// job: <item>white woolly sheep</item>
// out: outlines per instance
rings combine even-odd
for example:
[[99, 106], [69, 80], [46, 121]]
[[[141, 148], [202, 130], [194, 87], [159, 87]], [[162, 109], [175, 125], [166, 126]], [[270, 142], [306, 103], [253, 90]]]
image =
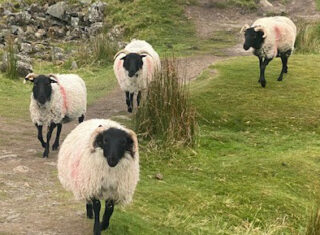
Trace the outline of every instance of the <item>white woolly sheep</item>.
[[296, 26], [289, 18], [281, 16], [275, 17], [269, 17], [261, 18], [255, 21], [252, 26], [246, 25], [241, 29], [245, 36], [244, 49], [247, 50], [251, 47], [255, 50], [252, 52], [259, 58], [260, 70], [260, 77], [258, 82], [260, 82], [262, 87], [265, 87], [266, 83], [265, 76], [265, 69], [269, 62], [275, 57], [281, 57], [282, 63], [282, 69], [278, 81], [282, 81], [283, 77], [283, 73], [287, 73], [288, 71], [287, 63], [289, 57], [292, 53], [294, 49], [294, 45], [296, 37]]
[[122, 90], [125, 91], [126, 97], [126, 103], [128, 107], [128, 112], [132, 112], [133, 106], [133, 99], [134, 93], [137, 93], [137, 106], [139, 106], [141, 97], [141, 91], [145, 89], [147, 85], [152, 79], [155, 72], [160, 70], [161, 66], [161, 62], [158, 53], [154, 50], [150, 44], [145, 41], [141, 40], [133, 40], [122, 50], [121, 50], [115, 55], [114, 68], [115, 75]]
[[[74, 119], [78, 118], [79, 123], [83, 121], [86, 112], [87, 100], [87, 93], [85, 83], [78, 75], [72, 74], [41, 75], [39, 75], [32, 73], [25, 76], [25, 81], [33, 82], [33, 91], [31, 95], [30, 112], [32, 121], [38, 129], [38, 138], [44, 148], [43, 157], [48, 157], [49, 151], [49, 144], [53, 130], [57, 126], [57, 131], [56, 138], [52, 147], [52, 150], [57, 150], [59, 146], [59, 140], [62, 127], [62, 123], [68, 122]], [[42, 130], [43, 126], [48, 126], [47, 138], [47, 142], [43, 141]]]
[[[118, 123], [111, 120], [99, 119], [91, 119], [80, 124], [67, 136], [62, 145], [58, 155], [58, 176], [61, 183], [65, 189], [72, 192], [77, 200], [87, 200], [86, 209], [88, 218], [93, 218], [93, 211], [95, 216], [94, 227], [94, 234], [100, 234], [100, 231], [108, 228], [111, 215], [112, 215], [115, 203], [123, 205], [131, 202], [135, 189], [139, 179], [139, 160], [138, 143], [136, 135], [132, 130], [127, 129]], [[103, 216], [103, 220], [100, 227], [100, 221], [99, 214], [101, 205], [99, 200], [105, 200], [105, 211]]]

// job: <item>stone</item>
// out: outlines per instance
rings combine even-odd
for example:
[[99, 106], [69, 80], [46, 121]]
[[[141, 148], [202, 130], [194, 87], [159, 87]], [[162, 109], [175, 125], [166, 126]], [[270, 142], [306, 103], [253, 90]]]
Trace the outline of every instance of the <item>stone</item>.
[[157, 173], [155, 176], [156, 179], [159, 180], [163, 180], [163, 175], [161, 173]]
[[37, 29], [39, 30], [35, 33], [35, 37], [39, 39], [43, 38], [46, 34], [46, 31], [43, 29]]
[[78, 69], [78, 65], [77, 65], [76, 61], [72, 61], [71, 68], [69, 69], [73, 70], [77, 70]]
[[100, 1], [96, 1], [98, 2], [95, 2], [89, 7], [88, 12], [88, 20], [92, 23], [99, 22], [103, 21], [105, 6], [106, 8], [106, 3]]
[[4, 52], [2, 56], [2, 62], [0, 68], [0, 69], [2, 72], [6, 72], [8, 63], [8, 53], [6, 52]]
[[38, 43], [34, 45], [33, 50], [35, 52], [39, 52], [43, 51], [47, 49], [45, 45]]
[[35, 13], [39, 13], [43, 11], [43, 8], [39, 5], [35, 3], [31, 4], [29, 8], [28, 7], [28, 11], [32, 14]]
[[21, 61], [18, 61], [17, 64], [17, 71], [19, 76], [24, 77], [29, 73], [33, 72], [33, 69], [31, 64]]
[[73, 27], [77, 27], [79, 24], [80, 19], [77, 17], [71, 17], [71, 26]]
[[11, 25], [10, 29], [11, 27], [11, 33], [15, 35], [19, 35], [24, 34], [24, 32], [22, 28], [16, 25]]
[[0, 156], [0, 160], [6, 159], [9, 158], [16, 158], [19, 156], [16, 154], [8, 154]]
[[26, 53], [27, 54], [32, 52], [32, 45], [29, 43], [21, 43], [20, 47], [20, 51], [23, 53]]
[[31, 64], [32, 61], [30, 57], [23, 54], [17, 54], [16, 56], [18, 61], [20, 61]]
[[30, 171], [29, 167], [21, 165], [18, 166], [13, 169], [14, 172], [19, 173], [26, 173]]
[[95, 23], [94, 23], [87, 29], [89, 36], [92, 36], [97, 34], [102, 31], [103, 26], [103, 22], [97, 22]]
[[48, 35], [51, 37], [59, 39], [60, 38], [64, 38], [66, 35], [66, 33], [63, 27], [53, 26], [49, 28], [48, 31]]
[[61, 1], [53, 5], [49, 6], [46, 12], [48, 14], [52, 16], [62, 20], [64, 19], [67, 6], [65, 2]]
[[79, 0], [81, 4], [86, 5], [87, 5], [91, 4], [92, 0]]

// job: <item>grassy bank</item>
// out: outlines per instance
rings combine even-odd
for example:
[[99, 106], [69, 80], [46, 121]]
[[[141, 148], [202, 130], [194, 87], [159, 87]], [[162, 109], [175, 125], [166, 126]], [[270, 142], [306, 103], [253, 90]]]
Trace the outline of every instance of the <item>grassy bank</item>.
[[[320, 89], [317, 72], [313, 67], [320, 63], [320, 56], [312, 56], [294, 55], [289, 62], [289, 73], [281, 83], [276, 81], [280, 68], [280, 60], [274, 60], [267, 69], [267, 88], [262, 89], [258, 83], [258, 62], [255, 57], [236, 58], [219, 64], [209, 69], [217, 69], [219, 75], [214, 77], [207, 72], [192, 84], [192, 99], [201, 115], [199, 145], [193, 150], [162, 150], [141, 142], [141, 180], [137, 189], [133, 204], [124, 211], [116, 209], [108, 234], [253, 234], [300, 234], [305, 232], [312, 209], [320, 194], [319, 178], [320, 170], [319, 115], [320, 104], [319, 99]], [[161, 182], [153, 177], [159, 171], [165, 176]]]

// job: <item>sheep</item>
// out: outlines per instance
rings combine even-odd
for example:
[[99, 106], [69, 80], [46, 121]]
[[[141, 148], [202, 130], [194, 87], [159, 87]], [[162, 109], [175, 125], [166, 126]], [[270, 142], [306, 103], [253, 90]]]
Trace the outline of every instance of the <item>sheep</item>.
[[[92, 219], [94, 214], [94, 234], [100, 234], [100, 231], [108, 228], [110, 219], [116, 204], [124, 205], [131, 202], [136, 186], [139, 180], [139, 157], [137, 135], [131, 130], [127, 129], [115, 121], [103, 119], [91, 119], [80, 124], [67, 136], [62, 145], [58, 155], [58, 161], [57, 165], [58, 171], [58, 177], [63, 187], [67, 190], [73, 192], [74, 196], [76, 200], [85, 200], [87, 217]], [[105, 210], [101, 226], [99, 216], [101, 204], [99, 200], [105, 200]]]
[[[71, 121], [77, 117], [80, 124], [83, 120], [86, 113], [87, 99], [87, 93], [85, 83], [79, 76], [74, 74], [38, 75], [31, 73], [25, 77], [25, 82], [29, 81], [33, 83], [33, 90], [31, 94], [31, 100], [29, 109], [32, 121], [35, 125], [38, 131], [38, 138], [43, 148], [45, 149], [43, 153], [43, 158], [47, 158], [49, 154], [49, 146], [52, 133], [55, 127], [57, 127], [57, 131], [56, 138], [52, 146], [52, 150], [57, 150], [59, 147], [59, 142], [62, 124]], [[47, 143], [43, 139], [42, 130], [43, 126], [48, 126], [47, 137]]]
[[254, 49], [252, 53], [259, 58], [260, 70], [260, 77], [258, 81], [262, 87], [266, 86], [265, 74], [265, 70], [270, 61], [275, 57], [281, 57], [282, 63], [282, 68], [278, 81], [283, 81], [283, 74], [288, 72], [287, 62], [289, 57], [293, 52], [297, 31], [295, 24], [288, 18], [281, 16], [275, 17], [267, 17], [261, 18], [255, 21], [252, 26], [246, 25], [242, 27], [241, 32], [242, 34], [244, 31], [245, 41], [243, 46], [244, 50], [248, 50], [251, 46]]
[[137, 106], [141, 105], [140, 104], [141, 96], [141, 90], [145, 89], [147, 85], [152, 79], [155, 72], [161, 70], [161, 64], [160, 59], [158, 53], [154, 50], [150, 44], [145, 41], [141, 40], [137, 40], [133, 39], [123, 50], [120, 50], [114, 57], [114, 64], [113, 69], [121, 89], [125, 92], [126, 98], [126, 103], [128, 107], [128, 112], [132, 113], [133, 107], [133, 101], [134, 93], [137, 93]]

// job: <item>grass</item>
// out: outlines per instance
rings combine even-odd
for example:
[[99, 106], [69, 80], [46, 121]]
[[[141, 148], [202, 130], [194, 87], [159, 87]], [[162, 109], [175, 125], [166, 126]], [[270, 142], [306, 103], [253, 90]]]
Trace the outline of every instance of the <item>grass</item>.
[[149, 140], [155, 140], [159, 138], [163, 141], [162, 144], [173, 145], [171, 144], [188, 145], [186, 146], [195, 144], [197, 126], [195, 109], [191, 105], [189, 96], [188, 87], [184, 78], [179, 78], [178, 75], [177, 61], [173, 58], [165, 58], [162, 63], [162, 71], [158, 71], [153, 79], [148, 86], [144, 99], [142, 99], [142, 103], [135, 116], [136, 131]]
[[[320, 63], [320, 55], [293, 55], [289, 63], [289, 72], [282, 83], [275, 81], [281, 68], [279, 58], [269, 64], [266, 74], [268, 83], [264, 90], [258, 83], [258, 60], [253, 57], [240, 57], [219, 63], [211, 68], [218, 70], [218, 76], [213, 77], [208, 71], [191, 85], [192, 100], [200, 115], [199, 141], [196, 148], [175, 150], [152, 146], [146, 141], [140, 141], [141, 178], [135, 194], [134, 203], [125, 209], [116, 208], [111, 221], [110, 230], [106, 234], [281, 234], [305, 234], [314, 203], [319, 200], [320, 190], [319, 178], [320, 170], [319, 114], [320, 105], [319, 98], [320, 90], [317, 71], [312, 69]], [[154, 176], [159, 172], [165, 177], [162, 181], [156, 180]]]
[[[22, 83], [22, 80], [11, 80], [6, 77], [5, 74], [0, 74], [0, 100], [3, 101], [0, 105], [0, 117], [5, 118], [24, 118], [29, 115], [29, 111], [30, 95], [32, 91], [32, 84], [28, 84], [26, 85]], [[95, 67], [93, 66], [86, 66], [72, 72], [78, 74], [85, 80], [87, 88], [88, 96], [88, 105], [92, 104], [95, 100], [105, 95], [115, 87], [116, 83], [111, 65], [102, 67], [100, 66]], [[39, 63], [34, 66], [34, 70], [39, 74], [58, 73], [69, 73], [71, 72], [61, 66], [54, 66], [49, 63]]]
[[298, 33], [296, 41], [296, 48], [298, 52], [303, 53], [310, 53], [319, 54], [320, 52], [320, 39], [319, 41], [320, 33], [320, 23], [318, 22], [314, 23], [300, 22], [298, 25]]
[[310, 218], [307, 228], [306, 235], [316, 235], [320, 234], [320, 211], [318, 207], [317, 209], [313, 210], [311, 215]]

